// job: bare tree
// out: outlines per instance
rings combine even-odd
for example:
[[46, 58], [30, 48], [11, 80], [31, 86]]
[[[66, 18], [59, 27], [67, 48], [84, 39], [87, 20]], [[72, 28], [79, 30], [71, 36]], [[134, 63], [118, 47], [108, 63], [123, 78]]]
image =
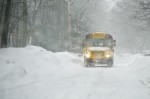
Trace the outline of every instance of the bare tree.
[[8, 1], [1, 0], [1, 6], [2, 4], [1, 8], [0, 13], [2, 13], [0, 19], [1, 23], [0, 25], [1, 41], [1, 47], [15, 46], [16, 47], [25, 46], [26, 44], [27, 28], [27, 4], [26, 6], [27, 1], [25, 0], [6, 0]]
[[122, 13], [126, 15], [131, 19], [138, 20], [136, 21], [142, 22], [140, 23], [144, 26], [149, 26], [150, 24], [150, 1], [148, 0], [122, 0], [118, 2], [117, 3], [118, 7], [122, 9]]
[[9, 30], [8, 32], [9, 28], [10, 19], [11, 7], [11, 0], [7, 0], [6, 8], [4, 18], [3, 27], [2, 31], [1, 44], [2, 49], [3, 47], [7, 47], [8, 43], [8, 34]]
[[87, 8], [90, 1], [91, 0], [86, 0], [78, 1], [78, 0], [76, 1], [70, 0], [70, 12], [71, 20], [70, 18], [71, 32], [71, 51], [76, 52], [80, 52], [81, 50], [81, 44], [83, 37], [83, 35], [88, 33], [89, 19], [87, 16], [88, 16], [87, 13]]

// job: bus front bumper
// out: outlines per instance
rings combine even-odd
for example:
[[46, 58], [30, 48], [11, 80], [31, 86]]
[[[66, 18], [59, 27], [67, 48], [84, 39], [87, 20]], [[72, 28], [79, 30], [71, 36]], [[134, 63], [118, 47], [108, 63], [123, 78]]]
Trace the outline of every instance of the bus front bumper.
[[113, 59], [111, 58], [107, 58], [109, 59], [86, 59], [86, 60], [88, 64], [88, 65], [93, 66], [106, 66], [111, 62], [113, 62]]

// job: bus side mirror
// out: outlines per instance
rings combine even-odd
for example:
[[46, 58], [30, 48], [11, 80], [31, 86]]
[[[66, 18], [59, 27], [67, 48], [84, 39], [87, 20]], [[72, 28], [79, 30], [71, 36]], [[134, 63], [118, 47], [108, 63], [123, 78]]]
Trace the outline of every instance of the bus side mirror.
[[85, 41], [83, 39], [82, 42], [81, 46], [84, 47], [85, 47]]
[[114, 40], [113, 43], [114, 46], [116, 46], [116, 40]]
[[84, 40], [82, 43], [82, 47], [86, 46], [85, 45]]

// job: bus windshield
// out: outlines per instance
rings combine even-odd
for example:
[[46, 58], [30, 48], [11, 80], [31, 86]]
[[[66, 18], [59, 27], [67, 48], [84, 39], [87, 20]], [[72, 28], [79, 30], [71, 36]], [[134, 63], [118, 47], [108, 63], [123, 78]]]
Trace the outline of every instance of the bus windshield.
[[91, 38], [86, 40], [86, 44], [89, 46], [98, 47], [112, 47], [113, 46], [112, 42], [114, 41], [110, 38]]

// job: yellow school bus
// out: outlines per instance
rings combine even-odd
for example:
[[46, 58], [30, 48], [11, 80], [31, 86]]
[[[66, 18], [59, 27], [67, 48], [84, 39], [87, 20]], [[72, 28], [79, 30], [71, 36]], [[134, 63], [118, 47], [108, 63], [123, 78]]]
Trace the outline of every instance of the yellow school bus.
[[116, 42], [110, 34], [102, 33], [104, 32], [96, 32], [88, 34], [87, 34], [84, 39], [82, 44], [83, 46], [84, 63], [85, 68], [86, 67], [93, 66], [109, 66], [109, 67], [113, 66], [114, 56], [114, 47], [116, 44]]

